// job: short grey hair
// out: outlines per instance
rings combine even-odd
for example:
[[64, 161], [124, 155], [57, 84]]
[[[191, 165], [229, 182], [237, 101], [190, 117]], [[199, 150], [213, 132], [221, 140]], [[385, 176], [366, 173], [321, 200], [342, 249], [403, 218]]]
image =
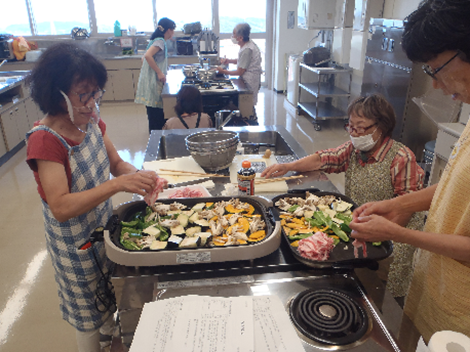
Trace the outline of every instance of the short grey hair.
[[242, 36], [244, 42], [248, 42], [250, 40], [249, 38], [251, 30], [251, 28], [249, 24], [247, 23], [239, 23], [235, 28], [235, 32], [237, 36]]

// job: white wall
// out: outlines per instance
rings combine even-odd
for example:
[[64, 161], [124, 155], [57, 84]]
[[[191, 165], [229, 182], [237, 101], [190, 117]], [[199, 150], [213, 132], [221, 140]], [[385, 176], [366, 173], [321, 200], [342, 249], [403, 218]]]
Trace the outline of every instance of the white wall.
[[[306, 30], [297, 28], [297, 6], [298, 0], [276, 0], [276, 31], [274, 47], [273, 88], [277, 91], [285, 91], [286, 88], [285, 83], [286, 68], [288, 56], [290, 54], [299, 54], [306, 50], [309, 42], [319, 32], [316, 30]], [[295, 25], [293, 29], [287, 29], [287, 21], [288, 11], [295, 11]], [[315, 45], [316, 40], [311, 42], [311, 46]]]
[[421, 1], [419, 0], [385, 0], [384, 11], [384, 18], [403, 19], [412, 12], [417, 9], [418, 6]]

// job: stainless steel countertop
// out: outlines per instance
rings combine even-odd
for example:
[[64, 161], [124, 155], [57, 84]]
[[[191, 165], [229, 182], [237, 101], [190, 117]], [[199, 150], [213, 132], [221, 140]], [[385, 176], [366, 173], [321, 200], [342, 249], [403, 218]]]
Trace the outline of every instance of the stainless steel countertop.
[[25, 70], [23, 71], [0, 71], [0, 94], [5, 92], [17, 86], [22, 84], [27, 75], [30, 71]]

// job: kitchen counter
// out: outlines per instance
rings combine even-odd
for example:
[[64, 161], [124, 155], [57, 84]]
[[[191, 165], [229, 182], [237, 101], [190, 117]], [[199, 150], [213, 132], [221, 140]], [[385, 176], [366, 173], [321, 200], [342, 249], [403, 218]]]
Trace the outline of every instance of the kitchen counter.
[[[162, 92], [162, 98], [175, 96], [181, 88], [183, 80], [184, 82], [185, 77], [181, 69], [176, 68], [174, 69], [169, 69], [167, 73], [167, 80]], [[231, 80], [238, 92], [242, 94], [251, 93], [246, 87], [246, 86], [242, 79], [238, 78], [232, 78]], [[224, 80], [228, 77], [224, 76], [222, 77], [218, 77], [215, 79], [219, 79]]]
[[[176, 285], [183, 280], [203, 279], [213, 284], [218, 282], [252, 280], [262, 280], [285, 275], [327, 275], [331, 273], [331, 269], [311, 269], [298, 262], [291, 253], [287, 243], [281, 242], [280, 248], [271, 254], [264, 257], [251, 260], [217, 263], [171, 266], [149, 267], [130, 267], [117, 265], [111, 279], [115, 288], [121, 322], [121, 329], [122, 341], [114, 339], [111, 351], [115, 352], [126, 351], [132, 339], [140, 314], [143, 304], [154, 300], [157, 284], [168, 282], [170, 286]], [[397, 338], [402, 351], [414, 351], [419, 335], [411, 322], [405, 317], [402, 323], [402, 310], [390, 293], [386, 291], [384, 282], [379, 278], [376, 272], [366, 268], [359, 268], [354, 270], [365, 289], [374, 307], [379, 313], [388, 330]], [[258, 126], [242, 128], [228, 128], [227, 130], [253, 133], [271, 131], [278, 132], [299, 159], [307, 155], [291, 134], [282, 126]], [[172, 134], [186, 135], [203, 129], [187, 130], [152, 131], [148, 144], [144, 161], [150, 161], [162, 158], [159, 146], [161, 138]], [[296, 183], [289, 184], [289, 189], [312, 187], [327, 191], [338, 192], [334, 186], [323, 173], [318, 171], [309, 173], [302, 184]], [[216, 187], [211, 191], [214, 196], [220, 195], [221, 187]], [[341, 268], [335, 272], [347, 271], [351, 268]], [[268, 198], [273, 196], [269, 194], [262, 194]]]

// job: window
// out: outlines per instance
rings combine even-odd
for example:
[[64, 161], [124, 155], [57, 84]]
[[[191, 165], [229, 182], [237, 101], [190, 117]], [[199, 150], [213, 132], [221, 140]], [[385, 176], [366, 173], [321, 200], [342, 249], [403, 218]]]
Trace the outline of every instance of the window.
[[266, 0], [238, 0], [234, 2], [233, 0], [219, 0], [219, 11], [220, 33], [231, 33], [237, 24], [245, 22], [250, 24], [251, 28], [251, 33], [266, 33]]
[[[84, 28], [90, 31], [89, 24], [87, 2], [86, 0], [75, 0], [72, 7], [69, 2], [61, 0], [30, 0], [31, 5], [36, 25], [37, 35], [59, 35], [70, 34], [73, 28], [77, 27]], [[21, 1], [12, 1], [16, 3]]]
[[113, 0], [94, 0], [95, 11], [98, 30], [99, 33], [114, 33], [114, 25], [116, 21], [119, 21], [121, 29], [127, 29], [131, 26], [135, 26], [137, 31], [153, 32], [155, 29], [153, 18], [153, 9], [151, 0], [133, 0], [129, 2], [117, 2]]
[[30, 25], [25, 1], [8, 1], [8, 11], [4, 6], [0, 14], [0, 33], [12, 34], [16, 36], [31, 36], [31, 29]]
[[156, 0], [156, 11], [158, 20], [164, 17], [166, 17], [176, 22], [176, 30], [181, 31], [184, 24], [200, 21], [203, 28], [212, 28], [212, 9], [211, 0], [200, 0], [196, 1], [192, 0], [175, 0], [171, 1], [165, 0]]

